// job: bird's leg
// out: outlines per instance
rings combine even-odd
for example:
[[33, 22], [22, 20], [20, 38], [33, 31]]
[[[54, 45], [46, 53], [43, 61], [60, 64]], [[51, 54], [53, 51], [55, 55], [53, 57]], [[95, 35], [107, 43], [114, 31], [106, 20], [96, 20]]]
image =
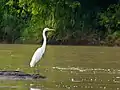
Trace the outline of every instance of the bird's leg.
[[40, 72], [39, 68], [38, 70], [38, 65], [36, 63], [36, 67], [34, 71], [35, 74], [39, 74]]

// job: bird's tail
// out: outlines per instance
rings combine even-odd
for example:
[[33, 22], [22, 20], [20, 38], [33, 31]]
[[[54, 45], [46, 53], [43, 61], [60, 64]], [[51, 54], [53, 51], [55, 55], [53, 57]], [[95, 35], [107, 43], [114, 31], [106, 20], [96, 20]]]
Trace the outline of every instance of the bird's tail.
[[33, 63], [33, 59], [30, 63], [30, 67], [34, 67], [35, 63], [34, 61]]

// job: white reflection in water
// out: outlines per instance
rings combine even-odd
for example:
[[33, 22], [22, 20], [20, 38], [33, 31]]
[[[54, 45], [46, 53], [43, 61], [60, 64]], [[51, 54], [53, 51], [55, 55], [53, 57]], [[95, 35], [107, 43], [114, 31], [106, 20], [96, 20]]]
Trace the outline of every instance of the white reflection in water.
[[[69, 87], [70, 88], [75, 88], [73, 89], [77, 88], [88, 89], [92, 88], [97, 89], [102, 89], [106, 90], [107, 89], [111, 90], [115, 89], [116, 90], [120, 90], [119, 86], [120, 84], [120, 69], [108, 68], [91, 68], [75, 67], [69, 67], [71, 66], [64, 68], [66, 67], [61, 67], [55, 66], [57, 67], [52, 67], [53, 70], [56, 70], [64, 73], [65, 72], [69, 73], [68, 75], [72, 74], [71, 75], [71, 76], [67, 78], [74, 84]], [[65, 86], [64, 84], [63, 86]]]
[[120, 83], [120, 77], [118, 76], [116, 77], [114, 77], [113, 82], [116, 83]]
[[42, 89], [36, 88], [30, 88], [30, 90], [40, 90]]
[[76, 80], [75, 81], [72, 77], [71, 81], [74, 82], [80, 82], [82, 81]]
[[86, 73], [93, 74], [102, 73], [106, 74], [104, 73], [111, 74], [120, 74], [120, 69], [116, 69], [110, 68], [106, 69], [108, 68], [103, 69], [105, 68], [84, 68], [80, 67], [82, 68], [78, 67], [69, 67], [65, 68], [61, 67], [53, 67], [51, 68], [56, 69], [62, 71], [71, 71], [72, 74], [72, 71], [78, 71], [82, 73]]
[[84, 70], [78, 68], [72, 67], [64, 68], [56, 67], [52, 67], [53, 69], [64, 70], [74, 70], [82, 72], [86, 70]]

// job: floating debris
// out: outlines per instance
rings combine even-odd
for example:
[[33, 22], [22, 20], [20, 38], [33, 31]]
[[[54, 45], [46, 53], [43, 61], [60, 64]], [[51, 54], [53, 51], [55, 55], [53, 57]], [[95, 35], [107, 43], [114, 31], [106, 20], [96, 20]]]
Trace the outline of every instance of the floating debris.
[[42, 76], [38, 74], [28, 74], [21, 71], [0, 71], [0, 80], [27, 80], [40, 79], [44, 79], [47, 77], [43, 76]]

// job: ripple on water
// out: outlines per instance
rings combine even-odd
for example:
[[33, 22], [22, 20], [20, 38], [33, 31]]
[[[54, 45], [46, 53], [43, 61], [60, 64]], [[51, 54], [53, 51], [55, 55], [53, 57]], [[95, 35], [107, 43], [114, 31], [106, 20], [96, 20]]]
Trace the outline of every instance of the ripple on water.
[[[66, 67], [68, 68], [62, 67], [52, 67], [53, 70], [56, 70], [64, 73], [65, 72], [70, 73], [68, 74], [73, 74], [73, 76], [71, 75], [72, 76], [71, 79], [69, 75], [69, 80], [74, 84], [70, 84], [73, 86], [70, 86], [71, 89], [74, 88], [72, 89], [77, 88], [88, 89], [92, 88], [97, 89], [102, 89], [106, 90], [107, 89], [111, 90], [115, 89], [116, 90], [120, 90], [119, 86], [120, 84], [120, 69], [108, 68], [91, 68], [75, 67]], [[63, 86], [65, 86], [64, 84]]]
[[71, 71], [72, 74], [72, 71], [79, 71], [79, 73], [83, 73], [96, 74], [103, 74], [101, 73], [106, 74], [120, 74], [120, 69], [116, 69], [110, 68], [106, 69], [102, 68], [87, 68], [73, 67], [69, 67], [65, 68], [61, 67], [51, 67], [54, 69], [62, 71]]

